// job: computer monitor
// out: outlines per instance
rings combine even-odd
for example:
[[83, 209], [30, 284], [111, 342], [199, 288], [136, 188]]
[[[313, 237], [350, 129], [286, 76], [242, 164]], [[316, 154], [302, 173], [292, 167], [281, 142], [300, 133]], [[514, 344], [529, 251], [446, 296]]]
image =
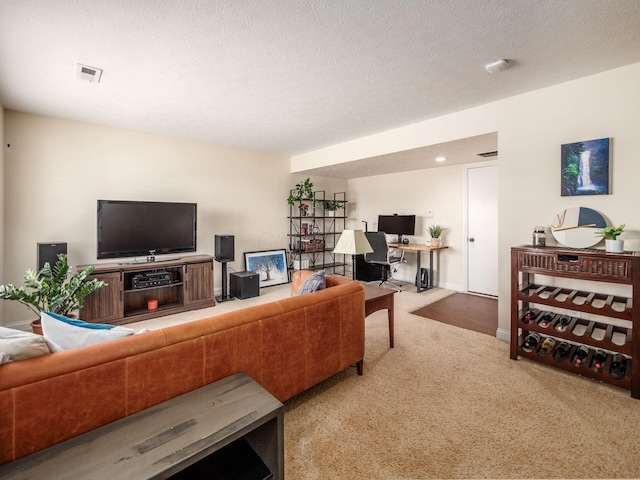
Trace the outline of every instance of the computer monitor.
[[394, 214], [392, 215], [378, 215], [378, 230], [386, 233], [398, 235], [397, 243], [402, 243], [402, 235], [415, 235], [415, 215], [402, 215]]

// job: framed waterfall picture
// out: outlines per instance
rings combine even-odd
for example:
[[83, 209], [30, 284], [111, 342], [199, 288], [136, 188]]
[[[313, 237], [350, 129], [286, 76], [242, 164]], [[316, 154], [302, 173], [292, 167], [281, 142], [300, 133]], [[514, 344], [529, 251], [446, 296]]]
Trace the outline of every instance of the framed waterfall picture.
[[288, 273], [286, 257], [286, 251], [283, 249], [275, 250], [252, 252], [245, 252], [245, 267], [247, 271], [258, 273], [259, 277], [260, 288], [270, 286], [288, 283]]
[[598, 195], [609, 194], [610, 158], [610, 138], [603, 138], [594, 140], [584, 141], [561, 145], [561, 196]]

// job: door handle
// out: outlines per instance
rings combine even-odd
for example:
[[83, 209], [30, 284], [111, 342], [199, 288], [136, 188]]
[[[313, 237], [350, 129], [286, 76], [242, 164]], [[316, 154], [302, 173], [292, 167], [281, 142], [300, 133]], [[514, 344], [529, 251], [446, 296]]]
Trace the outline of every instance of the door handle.
[[472, 243], [476, 240], [472, 237], [471, 237], [467, 240]]

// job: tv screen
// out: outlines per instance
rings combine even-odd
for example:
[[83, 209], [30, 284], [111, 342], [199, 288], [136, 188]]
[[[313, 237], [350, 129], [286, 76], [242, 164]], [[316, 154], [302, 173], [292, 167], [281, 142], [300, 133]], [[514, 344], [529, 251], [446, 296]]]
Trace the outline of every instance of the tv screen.
[[398, 235], [398, 243], [402, 240], [402, 235], [415, 235], [415, 215], [399, 215], [396, 214], [392, 215], [378, 215], [378, 230], [390, 234], [394, 234]]
[[97, 259], [156, 255], [196, 251], [197, 215], [197, 203], [191, 203], [103, 200], [98, 200], [97, 211]]

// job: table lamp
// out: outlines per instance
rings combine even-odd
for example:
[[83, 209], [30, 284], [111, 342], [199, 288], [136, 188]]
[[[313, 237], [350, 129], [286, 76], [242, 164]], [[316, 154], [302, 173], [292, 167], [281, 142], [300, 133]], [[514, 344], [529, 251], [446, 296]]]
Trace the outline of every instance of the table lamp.
[[352, 254], [352, 278], [355, 279], [355, 256], [361, 254], [370, 253], [374, 252], [362, 230], [343, 230], [341, 235], [333, 251], [334, 254]]

